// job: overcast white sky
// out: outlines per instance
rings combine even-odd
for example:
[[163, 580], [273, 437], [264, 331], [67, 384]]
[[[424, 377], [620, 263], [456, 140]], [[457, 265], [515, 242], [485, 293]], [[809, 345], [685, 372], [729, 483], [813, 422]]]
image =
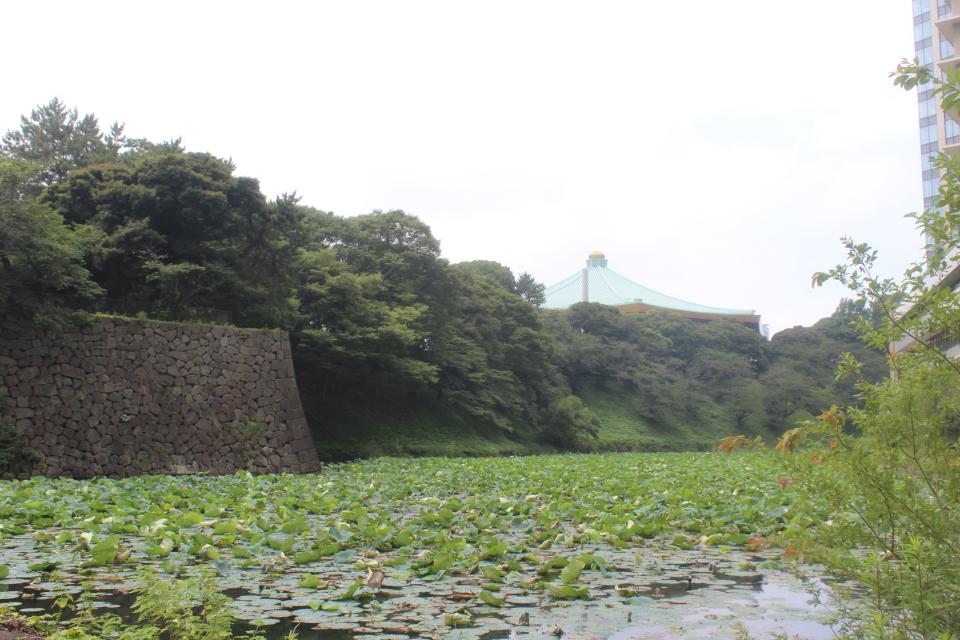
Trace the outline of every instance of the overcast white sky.
[[0, 57], [6, 61], [0, 103], [0, 131], [17, 127], [19, 115], [55, 96], [108, 122], [125, 121], [129, 135], [157, 140], [182, 137], [187, 149], [232, 158], [240, 174], [259, 178], [267, 196], [296, 190], [307, 204], [345, 216], [398, 207], [428, 222], [449, 260], [491, 259], [550, 284], [578, 270], [591, 249], [604, 250], [613, 269], [655, 290], [703, 304], [756, 309], [775, 331], [828, 316], [843, 293], [839, 288], [810, 289], [810, 275], [843, 259], [839, 237], [847, 233], [878, 246], [886, 272], [893, 274], [921, 255], [922, 240], [903, 216], [921, 205], [916, 97], [892, 86], [887, 76], [901, 57], [914, 56], [909, 0], [808, 0], [782, 3], [769, 0], [600, 1], [368, 2], [87, 2], [5, 2]]

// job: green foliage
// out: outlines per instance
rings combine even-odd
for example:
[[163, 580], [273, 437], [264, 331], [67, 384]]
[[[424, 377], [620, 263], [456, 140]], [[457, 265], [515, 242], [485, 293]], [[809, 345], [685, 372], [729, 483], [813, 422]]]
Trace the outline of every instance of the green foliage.
[[[39, 459], [37, 452], [30, 447], [24, 435], [16, 425], [12, 418], [4, 415], [9, 405], [9, 397], [5, 388], [0, 386], [0, 475], [8, 473], [28, 472]], [[0, 566], [0, 573], [4, 568]]]
[[436, 397], [471, 420], [519, 436], [534, 438], [544, 426], [540, 413], [569, 392], [553, 361], [553, 344], [544, 331], [535, 308], [520, 296], [510, 269], [493, 262], [479, 261], [451, 266], [439, 258], [439, 245], [425, 224], [400, 210], [342, 219], [315, 211], [307, 219], [307, 242], [301, 254], [299, 296], [303, 321], [297, 336], [297, 364], [307, 395], [319, 396], [330, 415], [339, 413], [373, 393], [382, 398], [414, 395], [424, 400]]
[[316, 442], [318, 453], [323, 460], [345, 460], [386, 456], [481, 456], [514, 455], [544, 452], [549, 448], [536, 442], [521, 439], [463, 413], [434, 394], [425, 395], [381, 392], [375, 402], [331, 403], [308, 391], [317, 387], [302, 369], [297, 378], [308, 420], [318, 435]]
[[436, 380], [436, 367], [425, 359], [424, 350], [428, 332], [427, 319], [429, 288], [421, 290], [411, 276], [436, 271], [439, 265], [433, 252], [435, 244], [425, 225], [401, 212], [363, 216], [348, 221], [312, 210], [307, 217], [308, 240], [300, 254], [298, 266], [301, 325], [298, 332], [298, 360], [310, 373], [324, 399], [341, 397], [345, 387], [388, 382], [395, 386], [415, 386], [429, 384]]
[[132, 315], [142, 311], [161, 319], [227, 319], [241, 326], [293, 326], [295, 313], [293, 268], [298, 249], [301, 213], [294, 197], [286, 196], [268, 204], [254, 179], [233, 176], [231, 164], [206, 154], [175, 151], [141, 153], [120, 163], [92, 166], [73, 171], [65, 180], [50, 187], [43, 196], [73, 224], [89, 224], [102, 231], [102, 239], [91, 254], [91, 270], [107, 294], [108, 308]]
[[903, 636], [938, 637], [945, 632], [951, 637], [960, 631], [960, 618], [951, 603], [960, 582], [960, 575], [954, 558], [960, 549], [960, 522], [955, 507], [960, 502], [960, 464], [958, 460], [956, 420], [960, 406], [956, 372], [946, 364], [932, 364], [912, 355], [901, 357], [898, 377], [877, 384], [861, 383], [865, 401], [864, 407], [827, 411], [801, 431], [809, 449], [792, 457], [795, 475], [824, 496], [832, 510], [832, 528], [820, 530], [814, 540], [828, 549], [857, 549], [867, 553], [823, 554], [836, 570], [856, 577], [870, 590], [870, 597], [861, 603], [884, 632], [871, 634], [885, 637], [891, 631]]
[[268, 427], [265, 419], [261, 416], [256, 416], [240, 420], [236, 423], [236, 427], [239, 434], [244, 440], [251, 444], [257, 444], [261, 442], [266, 434]]
[[[561, 607], [531, 607], [538, 599], [550, 603], [586, 599], [599, 610], [620, 606], [623, 598], [612, 586], [637, 589], [650, 582], [680, 581], [710, 549], [673, 559], [686, 567], [662, 566], [663, 551], [672, 547], [744, 545], [750, 536], [767, 537], [816, 525], [826, 515], [817, 503], [776, 483], [784, 471], [778, 459], [749, 452], [730, 456], [715, 454], [595, 454], [463, 459], [389, 458], [328, 466], [322, 475], [145, 476], [118, 480], [106, 478], [84, 481], [45, 478], [0, 483], [0, 533], [17, 536], [16, 553], [9, 554], [13, 575], [25, 575], [28, 565], [48, 568], [67, 557], [60, 575], [44, 575], [42, 581], [73, 587], [75, 579], [111, 582], [114, 590], [136, 589], [137, 625], [128, 627], [103, 612], [88, 617], [87, 596], [103, 597], [99, 587], [64, 603], [75, 616], [62, 637], [132, 638], [133, 632], [174, 639], [228, 637], [232, 617], [281, 609], [316, 622], [355, 625], [359, 615], [401, 613], [415, 619], [421, 635], [443, 635], [443, 614], [453, 611], [450, 596], [463, 598], [460, 623], [472, 625], [495, 610], [534, 617], [559, 615]], [[103, 572], [76, 566], [106, 552], [127, 557]], [[716, 550], [715, 559], [729, 566], [747, 554], [743, 549]], [[220, 591], [250, 584], [250, 593], [231, 602]], [[415, 609], [410, 607], [410, 591], [401, 585], [415, 583], [419, 590]], [[619, 610], [615, 622], [622, 627], [624, 611]]]
[[[383, 404], [419, 402], [472, 427], [466, 441], [481, 432], [493, 434], [489, 449], [469, 444], [470, 451], [536, 450], [541, 446], [592, 448], [603, 445], [591, 436], [605, 431], [591, 407], [576, 398], [593, 392], [621, 394], [635, 430], [658, 429], [657, 445], [695, 446], [716, 440], [713, 433], [691, 436], [692, 427], [759, 434], [848, 399], [853, 387], [833, 383], [830, 350], [848, 338], [818, 330], [768, 345], [753, 331], [732, 323], [698, 324], [660, 313], [626, 317], [601, 305], [577, 305], [567, 314], [543, 319], [537, 309], [543, 303], [543, 285], [496, 262], [480, 260], [451, 265], [440, 257], [440, 244], [423, 221], [398, 209], [343, 218], [302, 205], [294, 194], [267, 201], [255, 179], [235, 176], [233, 164], [205, 153], [186, 153], [178, 141], [162, 144], [126, 139], [120, 126], [103, 135], [93, 115], [82, 117], [56, 100], [38, 109], [4, 137], [2, 174], [4, 190], [0, 220], [0, 304], [43, 322], [70, 318], [63, 310], [93, 310], [173, 321], [230, 323], [242, 327], [277, 327], [290, 330], [302, 395], [323, 411], [311, 411], [311, 423], [322, 441], [345, 424], [331, 425], [360, 405], [375, 413], [370, 397]], [[391, 432], [384, 447], [360, 446], [361, 451], [421, 449], [421, 437]]]
[[475, 261], [462, 262], [455, 265], [458, 270], [464, 273], [468, 273], [487, 278], [499, 285], [504, 289], [512, 293], [517, 293], [517, 282], [511, 270], [503, 265], [494, 261], [484, 260], [473, 260]]
[[569, 395], [552, 404], [548, 410], [544, 421], [547, 427], [544, 431], [544, 438], [549, 442], [567, 447], [575, 447], [582, 437], [596, 438], [599, 430], [599, 420], [583, 403], [579, 397]]
[[29, 116], [22, 116], [19, 129], [8, 131], [3, 137], [0, 146], [0, 155], [19, 159], [37, 165], [32, 178], [37, 186], [45, 186], [63, 180], [72, 169], [94, 162], [103, 161], [116, 157], [125, 141], [121, 124], [114, 124], [107, 136], [101, 133], [97, 119], [92, 113], [80, 117], [77, 109], [70, 109], [57, 98], [53, 98], [48, 104], [35, 107]]
[[212, 570], [202, 567], [196, 575], [185, 578], [163, 577], [154, 566], [144, 566], [137, 572], [136, 585], [131, 585], [137, 594], [132, 608], [138, 619], [134, 622], [125, 622], [121, 616], [97, 608], [97, 596], [92, 590], [95, 582], [81, 582], [81, 593], [75, 597], [67, 593], [57, 599], [57, 608], [70, 616], [63, 620], [61, 615], [30, 620], [47, 633], [50, 640], [150, 640], [162, 637], [171, 640], [227, 640], [236, 637], [232, 630], [234, 613], [230, 606], [231, 599], [219, 592]]
[[[855, 389], [851, 383], [833, 378], [838, 352], [853, 349], [864, 362], [864, 375], [871, 379], [881, 379], [886, 373], [883, 356], [862, 346], [846, 327], [860, 316], [845, 303], [831, 317], [810, 328], [796, 328], [779, 333], [769, 344], [751, 329], [733, 322], [698, 323], [663, 313], [625, 315], [610, 307], [587, 303], [574, 304], [569, 313], [549, 317], [546, 322], [558, 348], [560, 367], [575, 393], [604, 402], [603, 397], [614, 394], [622, 404], [614, 413], [632, 413], [636, 433], [654, 440], [642, 442], [623, 433], [615, 436], [625, 444], [633, 440], [639, 446], [693, 446], [709, 444], [730, 433], [770, 436], [801, 419], [809, 417], [837, 402], [853, 402]], [[607, 410], [602, 411], [606, 420], [623, 421]], [[686, 431], [699, 428], [699, 437]], [[610, 428], [601, 424], [601, 434]]]
[[516, 292], [526, 301], [538, 308], [542, 306], [545, 302], [545, 287], [543, 283], [536, 281], [533, 275], [527, 272], [523, 272], [517, 277]]
[[[852, 290], [860, 307], [878, 312], [856, 323], [866, 344], [877, 347], [900, 343], [902, 348], [890, 359], [895, 376], [875, 383], [864, 379], [862, 363], [848, 354], [838, 362], [838, 376], [855, 379], [864, 405], [827, 411], [792, 437], [803, 436], [808, 448], [790, 457], [796, 469], [795, 476], [824, 495], [832, 512], [831, 527], [818, 529], [812, 540], [830, 551], [821, 554], [835, 569], [857, 577], [868, 591], [868, 597], [851, 604], [864, 622], [857, 631], [866, 637], [925, 638], [960, 636], [960, 616], [955, 601], [960, 588], [960, 568], [955, 561], [960, 553], [960, 466], [958, 444], [960, 405], [960, 366], [946, 349], [960, 341], [960, 295], [952, 289], [947, 275], [958, 267], [960, 211], [960, 163], [942, 154], [935, 163], [943, 172], [935, 209], [912, 215], [930, 243], [928, 260], [911, 265], [900, 280], [877, 276], [877, 252], [867, 244], [846, 238], [847, 262], [813, 277], [816, 285], [833, 279]], [[894, 82], [907, 88], [933, 83], [946, 108], [957, 105], [960, 93], [955, 72], [944, 81], [934, 79], [923, 67], [902, 63]]]
[[440, 367], [439, 389], [445, 398], [472, 416], [513, 432], [523, 431], [524, 425], [539, 425], [539, 413], [566, 393], [566, 387], [553, 361], [554, 344], [542, 329], [541, 321], [534, 308], [493, 278], [477, 272], [474, 268], [456, 265], [451, 277], [456, 293], [450, 300], [449, 315], [460, 320], [448, 326], [438, 341], [433, 357]]
[[83, 256], [98, 236], [94, 230], [86, 226], [67, 227], [58, 213], [29, 194], [26, 186], [32, 168], [19, 161], [0, 159], [0, 308], [48, 325], [63, 325], [66, 321], [78, 319], [78, 314], [69, 312], [99, 295], [102, 291], [92, 280], [83, 263]]
[[198, 576], [182, 579], [161, 577], [153, 567], [146, 567], [140, 571], [138, 577], [141, 586], [133, 609], [141, 620], [155, 625], [159, 633], [165, 634], [171, 640], [228, 640], [233, 637], [231, 630], [234, 615], [229, 606], [230, 599], [217, 590], [212, 570]]
[[870, 381], [882, 380], [889, 372], [882, 350], [868, 347], [859, 340], [856, 327], [863, 323], [872, 324], [873, 316], [854, 300], [842, 301], [834, 314], [817, 322], [812, 328], [797, 327], [777, 333], [771, 341], [771, 356], [769, 369], [762, 378], [766, 388], [765, 407], [773, 428], [778, 431], [792, 427], [800, 420], [811, 418], [833, 404], [852, 403], [857, 392], [854, 382], [851, 378], [838, 378], [834, 375], [842, 353], [851, 353], [862, 365], [862, 375]]

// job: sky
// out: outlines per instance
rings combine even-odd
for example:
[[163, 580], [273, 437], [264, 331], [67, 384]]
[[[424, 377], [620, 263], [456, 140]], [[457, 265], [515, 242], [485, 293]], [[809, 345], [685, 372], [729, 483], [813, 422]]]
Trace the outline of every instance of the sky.
[[774, 332], [829, 315], [845, 292], [837, 284], [813, 290], [810, 276], [844, 260], [840, 236], [849, 235], [878, 248], [883, 275], [896, 275], [922, 255], [922, 239], [904, 215], [922, 206], [916, 96], [893, 86], [888, 75], [902, 57], [913, 57], [910, 0], [809, 0], [781, 3], [768, 0], [596, 1], [373, 2], [105, 2], [7, 2], [0, 56], [6, 62], [0, 101], [0, 131], [17, 127], [20, 115], [56, 96], [106, 124], [125, 122], [127, 134], [157, 141], [181, 137], [186, 148], [232, 159], [239, 174], [258, 178], [267, 197], [295, 191], [305, 204], [346, 216], [399, 208], [427, 222], [449, 261], [492, 259], [550, 285], [582, 268], [590, 250], [603, 250], [613, 270], [662, 293], [712, 306], [755, 309]]

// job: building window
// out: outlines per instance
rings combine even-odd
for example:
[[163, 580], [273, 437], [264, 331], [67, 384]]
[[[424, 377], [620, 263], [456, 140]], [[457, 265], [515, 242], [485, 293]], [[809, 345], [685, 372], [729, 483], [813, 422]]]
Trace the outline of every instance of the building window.
[[916, 49], [916, 55], [921, 65], [927, 65], [932, 64], [933, 59], [932, 56], [932, 46], [928, 46], [921, 49]]
[[935, 204], [935, 199], [932, 197], [924, 197], [924, 208], [926, 209], [930, 209], [934, 208]]
[[938, 0], [937, 10], [937, 14], [938, 18], [942, 18], [947, 17], [952, 15], [952, 7], [949, 0]]
[[935, 168], [934, 162], [935, 156], [931, 155], [922, 155], [921, 160], [922, 170], [925, 172], [932, 170], [940, 171]]
[[924, 155], [934, 154], [938, 152], [938, 144], [935, 140], [934, 142], [923, 144], [921, 146], [921, 153]]
[[924, 118], [936, 115], [936, 101], [930, 97], [919, 101], [918, 102], [919, 117]]
[[913, 10], [913, 15], [916, 16], [921, 14], [925, 12], [929, 12], [929, 2], [926, 0], [912, 0]]
[[945, 140], [946, 144], [955, 144], [960, 142], [960, 126], [956, 121], [949, 117], [946, 117], [944, 122], [945, 128]]
[[922, 46], [921, 43], [932, 37], [932, 25], [928, 20], [914, 26], [914, 39], [917, 46]]
[[922, 179], [925, 181], [935, 178], [939, 177], [940, 170], [936, 168], [928, 169], [922, 172]]
[[939, 178], [933, 178], [935, 179], [923, 180], [923, 190], [924, 198], [933, 197], [938, 193], [939, 182]]
[[939, 39], [940, 41], [940, 59], [946, 59], [951, 58], [956, 56], [956, 51], [952, 42], [941, 34], [940, 35]]

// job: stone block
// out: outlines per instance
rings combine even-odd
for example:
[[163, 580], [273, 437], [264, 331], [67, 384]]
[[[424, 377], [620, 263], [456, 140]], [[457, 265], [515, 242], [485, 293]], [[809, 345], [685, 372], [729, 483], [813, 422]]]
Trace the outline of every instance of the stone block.
[[[319, 468], [295, 385], [287, 334], [275, 332], [244, 332], [222, 327], [170, 325], [102, 318], [86, 329], [54, 336], [0, 317], [0, 374], [13, 398], [7, 410], [45, 458], [42, 471], [53, 474], [107, 474], [114, 476], [167, 471], [176, 463], [192, 471], [205, 470], [226, 474], [240, 468], [294, 472]], [[263, 446], [253, 453], [248, 443], [241, 443], [231, 423], [256, 415], [264, 416], [270, 430]]]

